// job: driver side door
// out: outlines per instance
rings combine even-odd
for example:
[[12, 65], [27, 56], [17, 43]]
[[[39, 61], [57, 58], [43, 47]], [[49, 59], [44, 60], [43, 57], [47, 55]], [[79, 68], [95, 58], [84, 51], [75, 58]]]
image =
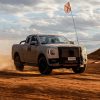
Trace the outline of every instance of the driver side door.
[[38, 52], [38, 41], [37, 36], [32, 36], [30, 42], [30, 44], [28, 54], [28, 62], [31, 63], [36, 63], [37, 62]]

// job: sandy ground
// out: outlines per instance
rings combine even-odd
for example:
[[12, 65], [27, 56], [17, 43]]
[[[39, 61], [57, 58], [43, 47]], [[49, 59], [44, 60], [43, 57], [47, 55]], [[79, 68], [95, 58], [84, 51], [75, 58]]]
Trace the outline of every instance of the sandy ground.
[[46, 76], [40, 75], [36, 68], [31, 68], [27, 69], [23, 72], [19, 72], [15, 70], [14, 69], [12, 65], [7, 67], [7, 65], [3, 67], [1, 65], [0, 68], [2, 68], [0, 72], [0, 100], [100, 100], [100, 62], [91, 60], [91, 61], [88, 62], [88, 66], [86, 72], [81, 74], [75, 74], [70, 70], [62, 69], [53, 71], [52, 75]]

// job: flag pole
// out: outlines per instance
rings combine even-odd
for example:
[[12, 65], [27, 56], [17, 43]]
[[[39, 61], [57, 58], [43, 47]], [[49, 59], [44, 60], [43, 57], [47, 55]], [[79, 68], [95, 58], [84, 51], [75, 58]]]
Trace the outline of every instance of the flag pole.
[[72, 18], [75, 31], [76, 39], [79, 46], [79, 44], [78, 35], [75, 22], [74, 17], [72, 11], [71, 5], [70, 4], [70, 0], [64, 5], [64, 11], [67, 13], [71, 12], [71, 14]]
[[77, 42], [79, 46], [79, 42], [78, 35], [75, 22], [74, 17], [72, 12], [72, 8], [71, 10], [71, 14], [72, 18], [75, 31]]
[[72, 7], [71, 9], [71, 14], [72, 18], [75, 31], [76, 37], [76, 39], [79, 46], [79, 42], [78, 35], [75, 22], [74, 17], [72, 11]]

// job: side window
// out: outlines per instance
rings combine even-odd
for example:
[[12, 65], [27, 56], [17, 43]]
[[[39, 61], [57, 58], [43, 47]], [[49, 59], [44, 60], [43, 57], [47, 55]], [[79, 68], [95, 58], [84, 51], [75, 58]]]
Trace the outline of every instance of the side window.
[[27, 37], [26, 42], [28, 45], [30, 41], [30, 37]]
[[37, 37], [36, 36], [32, 36], [31, 39], [31, 43], [33, 41], [37, 41]]

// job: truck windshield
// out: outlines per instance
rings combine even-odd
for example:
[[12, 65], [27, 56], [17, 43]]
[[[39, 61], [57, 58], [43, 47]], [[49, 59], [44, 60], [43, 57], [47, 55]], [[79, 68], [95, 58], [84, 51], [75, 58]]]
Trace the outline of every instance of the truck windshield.
[[60, 43], [65, 44], [69, 44], [69, 42], [66, 38], [62, 36], [48, 35], [42, 35], [44, 36], [39, 36], [39, 37], [41, 44], [59, 44]]

